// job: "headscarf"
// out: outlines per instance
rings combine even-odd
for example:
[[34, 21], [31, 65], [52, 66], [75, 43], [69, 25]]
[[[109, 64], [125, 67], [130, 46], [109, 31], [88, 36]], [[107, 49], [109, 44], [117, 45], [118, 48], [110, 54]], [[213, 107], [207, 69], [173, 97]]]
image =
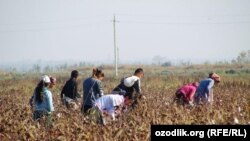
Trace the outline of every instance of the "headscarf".
[[210, 73], [209, 76], [209, 78], [213, 79], [214, 81], [219, 82], [221, 81], [221, 79], [219, 75], [215, 73]]

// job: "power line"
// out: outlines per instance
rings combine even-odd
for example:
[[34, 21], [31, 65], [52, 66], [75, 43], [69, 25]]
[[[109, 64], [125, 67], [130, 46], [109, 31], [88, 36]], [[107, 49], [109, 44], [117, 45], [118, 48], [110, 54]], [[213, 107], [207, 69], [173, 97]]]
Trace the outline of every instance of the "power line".
[[108, 22], [104, 23], [105, 22], [101, 22], [97, 23], [83, 23], [75, 25], [69, 25], [58, 27], [59, 26], [55, 27], [43, 27], [39, 28], [35, 27], [33, 28], [29, 27], [26, 29], [7, 29], [1, 30], [0, 28], [0, 32], [33, 32], [46, 31], [59, 30], [72, 29], [77, 28], [77, 29], [81, 28], [85, 28], [87, 26], [97, 25], [101, 25], [108, 24]]
[[30, 22], [26, 22], [12, 23], [0, 23], [0, 26], [5, 26], [20, 25], [30, 25], [45, 24], [50, 24], [63, 23], [61, 22], [68, 23], [78, 21], [89, 21], [91, 19], [97, 19], [101, 17], [102, 17], [106, 16], [104, 14], [102, 15], [91, 16], [85, 17], [72, 18], [66, 19], [50, 20], [39, 21], [35, 22], [34, 21]]
[[120, 23], [135, 24], [169, 24], [169, 25], [173, 24], [171, 25], [176, 24], [188, 24], [186, 25], [193, 24], [249, 24], [250, 22], [250, 21], [243, 21], [227, 22], [153, 22], [137, 21], [121, 21]]
[[243, 14], [239, 15], [241, 14], [227, 15], [171, 15], [155, 14], [150, 14], [152, 15], [148, 14], [129, 14], [119, 13], [121, 14], [115, 14], [120, 16], [119, 17], [125, 16], [130, 17], [147, 17], [160, 18], [164, 17], [165, 18], [211, 18], [214, 17], [212, 18], [220, 17], [218, 18], [227, 17], [235, 18], [238, 17], [250, 17], [250, 14]]

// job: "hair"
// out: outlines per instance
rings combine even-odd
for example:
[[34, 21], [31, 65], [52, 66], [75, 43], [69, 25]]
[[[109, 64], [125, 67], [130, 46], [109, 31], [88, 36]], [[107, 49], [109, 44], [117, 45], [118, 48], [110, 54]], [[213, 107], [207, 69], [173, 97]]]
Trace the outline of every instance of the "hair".
[[38, 84], [35, 90], [36, 97], [35, 101], [39, 103], [43, 102], [44, 96], [43, 89], [44, 87], [48, 87], [49, 83], [43, 83], [45, 82], [41, 80]]
[[134, 73], [134, 75], [136, 75], [140, 73], [143, 73], [143, 69], [141, 68], [137, 68]]
[[213, 78], [212, 77], [214, 73], [214, 72], [210, 73], [209, 74], [209, 78]]
[[92, 77], [98, 78], [102, 77], [106, 77], [105, 76], [102, 70], [98, 68], [94, 68], [92, 73]]
[[71, 73], [71, 78], [77, 78], [79, 74], [77, 70], [73, 70]]
[[198, 87], [199, 86], [199, 82], [194, 82], [193, 81], [192, 86]]

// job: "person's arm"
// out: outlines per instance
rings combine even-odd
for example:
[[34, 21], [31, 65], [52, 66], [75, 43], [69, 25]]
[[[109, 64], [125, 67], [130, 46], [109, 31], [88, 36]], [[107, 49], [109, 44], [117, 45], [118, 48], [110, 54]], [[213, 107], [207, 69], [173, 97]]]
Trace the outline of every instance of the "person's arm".
[[191, 87], [190, 90], [190, 92], [188, 96], [187, 97], [188, 100], [191, 101], [193, 100], [193, 96], [195, 95], [196, 89], [197, 88]]
[[53, 101], [52, 94], [50, 91], [47, 91], [47, 98], [46, 96], [47, 100], [47, 105], [48, 103], [47, 107], [48, 105], [48, 110], [47, 108], [48, 112], [50, 112], [54, 111]]
[[32, 96], [29, 101], [30, 106], [33, 107], [35, 102], [36, 90], [37, 89], [35, 89]]
[[74, 80], [72, 85], [73, 87], [73, 93], [72, 91], [74, 100], [78, 101], [77, 100], [77, 93], [78, 87], [77, 89], [77, 84], [76, 80]]
[[213, 89], [211, 89], [209, 95], [209, 97], [208, 102], [212, 103], [213, 101]]
[[34, 94], [33, 94], [29, 101], [30, 106], [33, 107], [34, 103], [33, 100], [34, 102]]
[[61, 92], [61, 99], [63, 106], [65, 104], [64, 101], [65, 88], [67, 83], [66, 83], [63, 88]]
[[133, 86], [136, 92], [136, 93], [141, 94], [140, 80], [137, 80], [134, 84]]
[[207, 93], [207, 100], [209, 100], [211, 95], [211, 99], [212, 97], [213, 93], [212, 95], [213, 92], [212, 89], [214, 85], [214, 80], [211, 80], [208, 85], [206, 89]]
[[99, 96], [100, 97], [104, 95], [104, 93], [101, 81], [97, 81], [97, 88]]
[[112, 119], [113, 120], [115, 120], [115, 108], [114, 107], [110, 107], [106, 109], [106, 110], [108, 114]]

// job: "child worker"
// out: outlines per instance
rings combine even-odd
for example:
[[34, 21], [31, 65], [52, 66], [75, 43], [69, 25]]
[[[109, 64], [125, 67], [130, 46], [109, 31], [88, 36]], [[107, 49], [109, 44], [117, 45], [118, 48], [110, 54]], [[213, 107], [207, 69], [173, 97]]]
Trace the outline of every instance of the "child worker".
[[177, 101], [182, 103], [183, 104], [193, 105], [193, 98], [195, 94], [196, 90], [199, 85], [199, 83], [197, 82], [193, 82], [195, 83], [187, 84], [178, 89], [175, 94], [176, 98], [175, 100], [177, 100]]
[[125, 93], [125, 97], [126, 95], [130, 100], [134, 100], [133, 104], [132, 105], [133, 109], [138, 103], [138, 98], [144, 98], [146, 97], [142, 95], [141, 88], [141, 82], [140, 80], [143, 76], [144, 78], [144, 72], [142, 68], [137, 68], [139, 69], [136, 69], [133, 75], [129, 77], [123, 78], [120, 83], [119, 85], [114, 88], [112, 93], [116, 94], [119, 93]]
[[113, 121], [116, 120], [116, 117], [121, 114], [123, 108], [129, 104], [130, 103], [130, 99], [129, 101], [128, 97], [124, 97], [123, 95], [117, 94], [107, 94], [109, 95], [105, 95], [99, 98], [95, 101], [95, 106], [92, 110], [98, 111], [97, 112], [96, 119], [98, 124], [105, 125], [106, 123], [104, 117], [105, 115], [111, 117], [111, 118]]
[[207, 103], [212, 104], [213, 100], [213, 88], [214, 84], [218, 84], [221, 80], [220, 76], [218, 74], [214, 73], [210, 73], [208, 77], [208, 78], [201, 80], [196, 92], [194, 98], [196, 104], [205, 103]]
[[75, 110], [76, 109], [79, 107], [79, 103], [77, 98], [80, 98], [80, 94], [78, 92], [78, 87], [77, 80], [79, 76], [79, 72], [77, 70], [73, 70], [71, 73], [71, 75], [69, 79], [65, 84], [61, 92], [61, 98], [63, 105], [64, 105], [69, 109], [73, 108], [73, 106]]
[[52, 119], [51, 115], [54, 110], [52, 94], [50, 90], [49, 91], [49, 87], [51, 83], [51, 82], [50, 78], [46, 75], [42, 76], [41, 80], [38, 84], [35, 90], [34, 96], [32, 99], [34, 102], [34, 106], [33, 119], [36, 121], [40, 119], [44, 116], [46, 117], [46, 127], [51, 127], [52, 123]]

